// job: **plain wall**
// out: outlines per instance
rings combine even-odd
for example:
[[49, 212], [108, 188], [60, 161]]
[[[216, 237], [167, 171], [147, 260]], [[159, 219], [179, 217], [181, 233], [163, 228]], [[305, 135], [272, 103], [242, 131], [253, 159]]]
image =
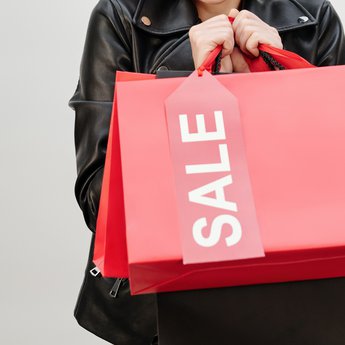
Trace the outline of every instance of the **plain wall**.
[[[89, 245], [90, 235], [74, 198], [73, 189], [76, 175], [73, 138], [74, 114], [67, 106], [67, 102], [74, 92], [78, 78], [80, 60], [89, 16], [96, 0], [66, 0], [54, 1], [32, 0], [28, 1], [6, 1], [1, 4], [0, 23], [1, 50], [0, 61], [1, 118], [0, 137], [1, 174], [0, 185], [1, 235], [0, 250], [1, 265], [0, 304], [0, 343], [8, 345], [30, 344], [41, 345], [99, 344], [104, 343], [78, 326], [73, 317], [73, 309], [82, 279]], [[332, 1], [345, 23], [345, 3], [340, 0]]]

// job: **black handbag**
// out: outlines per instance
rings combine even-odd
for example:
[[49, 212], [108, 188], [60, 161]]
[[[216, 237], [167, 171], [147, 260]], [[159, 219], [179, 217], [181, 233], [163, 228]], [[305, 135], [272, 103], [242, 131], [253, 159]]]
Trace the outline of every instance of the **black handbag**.
[[157, 344], [156, 305], [156, 295], [152, 294], [148, 295], [131, 296], [130, 292], [128, 279], [117, 279], [103, 278], [98, 270], [93, 263], [92, 259], [94, 240], [94, 235], [91, 242], [90, 253], [84, 279], [75, 308], [74, 315], [77, 321], [82, 327], [101, 338], [113, 344], [120, 345], [150, 345]]

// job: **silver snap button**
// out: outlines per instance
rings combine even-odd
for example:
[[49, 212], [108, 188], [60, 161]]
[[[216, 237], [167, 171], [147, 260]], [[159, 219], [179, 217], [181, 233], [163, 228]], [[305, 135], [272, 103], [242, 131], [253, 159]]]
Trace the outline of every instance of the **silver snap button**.
[[152, 24], [150, 18], [146, 17], [147, 16], [142, 16], [141, 18], [141, 22], [146, 26], [150, 26]]
[[309, 21], [309, 18], [306, 16], [302, 16], [298, 18], [298, 23], [305, 23]]
[[160, 66], [157, 70], [158, 71], [165, 71], [169, 70], [168, 67], [164, 66]]

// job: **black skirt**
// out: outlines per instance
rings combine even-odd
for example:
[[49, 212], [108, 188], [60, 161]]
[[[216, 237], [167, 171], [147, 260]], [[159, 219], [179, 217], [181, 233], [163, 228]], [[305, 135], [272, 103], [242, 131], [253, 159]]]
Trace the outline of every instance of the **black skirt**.
[[238, 287], [170, 293], [163, 293], [158, 295], [158, 311], [159, 345], [345, 345], [345, 278], [322, 280]]

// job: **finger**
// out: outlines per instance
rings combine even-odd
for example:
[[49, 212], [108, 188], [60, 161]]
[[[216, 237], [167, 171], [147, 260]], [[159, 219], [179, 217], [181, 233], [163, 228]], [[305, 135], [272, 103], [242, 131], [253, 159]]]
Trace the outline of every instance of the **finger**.
[[[254, 56], [258, 56], [258, 50], [256, 49], [260, 43], [264, 43], [278, 48], [282, 48], [282, 43], [281, 38], [277, 30], [259, 19], [251, 18], [243, 18], [238, 24], [237, 29], [234, 28], [235, 32], [235, 40], [243, 52], [247, 54], [254, 54]], [[250, 42], [248, 43], [249, 38]]]
[[251, 54], [256, 57], [260, 56], [259, 55], [259, 51], [258, 47], [260, 43], [265, 43], [269, 44], [269, 41], [264, 37], [260, 35], [261, 34], [257, 32], [253, 32], [250, 36], [246, 42], [245, 47], [246, 50]]
[[193, 42], [198, 46], [203, 45], [205, 41], [213, 41], [213, 37], [218, 45], [224, 42], [217, 42], [222, 39], [226, 40], [228, 35], [230, 40], [234, 41], [233, 34], [234, 36], [233, 30], [230, 23], [228, 22], [224, 25], [216, 22], [207, 27], [193, 27], [189, 32], [189, 39]]
[[234, 40], [232, 28], [215, 28], [206, 31], [202, 31], [194, 32], [190, 37], [191, 42], [198, 47], [208, 47], [213, 50], [217, 45], [222, 44], [226, 41], [233, 45]]
[[211, 50], [213, 50], [216, 46], [221, 45], [223, 46], [222, 57], [223, 57], [230, 54], [233, 50], [235, 42], [233, 32], [231, 28], [227, 29], [223, 28], [223, 29], [216, 30], [212, 30], [207, 33], [207, 37], [204, 40], [209, 41], [212, 47]]
[[235, 40], [234, 39], [234, 33], [231, 25], [229, 21], [227, 16], [223, 15], [224, 16], [219, 16], [218, 20], [209, 22], [207, 23], [205, 22], [192, 27], [189, 31], [189, 35], [194, 63], [197, 68], [202, 64], [211, 51], [212, 51], [219, 45], [223, 45], [222, 55], [225, 56], [230, 55], [233, 49]]
[[233, 64], [231, 59], [229, 55], [227, 56], [221, 60], [221, 63], [220, 72], [225, 73], [232, 73], [233, 71]]
[[234, 48], [235, 41], [234, 40], [233, 32], [231, 30], [230, 34], [229, 31], [225, 37], [224, 41], [222, 43], [218, 43], [223, 45], [222, 56], [223, 57], [227, 55], [231, 54]]
[[217, 28], [229, 28], [233, 29], [232, 28], [231, 24], [228, 19], [225, 23], [225, 21], [217, 21], [209, 23], [208, 24], [203, 26], [198, 29], [200, 30], [207, 30]]
[[[234, 31], [234, 32], [241, 31], [247, 27], [250, 26], [262, 27], [263, 25], [263, 24], [252, 18], [244, 18], [242, 19], [236, 23], [236, 27], [235, 27], [234, 23], [232, 27]], [[238, 17], [237, 16], [235, 20], [237, 20]]]
[[239, 48], [234, 48], [234, 49], [231, 55], [230, 56], [232, 61], [233, 67], [233, 71], [237, 73], [249, 73], [250, 71], [249, 67], [243, 55], [243, 54]]
[[221, 16], [216, 16], [221, 18], [217, 20], [209, 20], [191, 27], [189, 34], [192, 37], [201, 35], [206, 32], [212, 29], [215, 29], [228, 28], [232, 30], [232, 27], [227, 17], [228, 16], [223, 15]]
[[246, 19], [250, 20], [249, 19], [257, 21], [261, 21], [261, 19], [251, 12], [246, 10], [243, 10], [239, 12], [235, 18], [235, 19], [233, 23], [233, 27], [234, 31], [236, 31], [242, 20]]
[[[194, 44], [200, 48], [200, 49], [195, 52], [194, 60], [197, 60], [197, 65], [200, 65], [213, 50], [219, 45], [223, 45], [222, 53], [222, 57], [224, 57], [231, 54], [233, 50], [234, 44], [234, 39], [232, 29], [231, 31], [223, 29], [223, 31], [212, 31], [205, 33], [196, 40], [195, 39]], [[199, 53], [196, 52], [199, 51]]]
[[229, 14], [229, 17], [232, 18], [236, 18], [240, 12], [240, 11], [234, 8], [234, 9], [231, 10]]
[[257, 31], [252, 33], [252, 34], [248, 39], [246, 45], [246, 49], [247, 51], [255, 56], [259, 56], [259, 52], [258, 48], [259, 44], [265, 44], [278, 48], [282, 49], [283, 45], [281, 39], [279, 35], [275, 35], [274, 32], [266, 32], [268, 31], [260, 32]]
[[246, 43], [249, 38], [252, 34], [254, 32], [260, 30], [260, 27], [254, 21], [246, 19], [244, 19], [237, 28], [237, 29], [234, 34], [235, 40], [235, 41], [239, 47], [240, 47], [243, 52], [248, 53], [246, 50]]

